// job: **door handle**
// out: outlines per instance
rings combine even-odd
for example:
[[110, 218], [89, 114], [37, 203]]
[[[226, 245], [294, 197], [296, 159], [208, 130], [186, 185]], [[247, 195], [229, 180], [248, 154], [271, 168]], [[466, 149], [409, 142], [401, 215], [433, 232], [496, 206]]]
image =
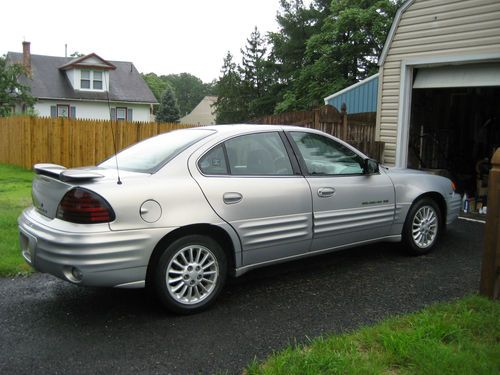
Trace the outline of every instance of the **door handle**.
[[318, 189], [317, 193], [319, 197], [324, 198], [333, 196], [335, 192], [335, 189], [330, 187], [323, 187]]
[[223, 200], [225, 204], [234, 204], [239, 203], [242, 199], [243, 198], [242, 194], [235, 192], [228, 192], [223, 194]]

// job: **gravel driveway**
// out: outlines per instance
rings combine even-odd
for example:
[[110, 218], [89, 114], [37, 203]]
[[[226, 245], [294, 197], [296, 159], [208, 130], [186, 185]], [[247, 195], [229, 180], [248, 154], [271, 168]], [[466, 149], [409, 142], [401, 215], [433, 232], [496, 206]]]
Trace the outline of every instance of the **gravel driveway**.
[[311, 338], [330, 332], [342, 332], [376, 322], [388, 316], [418, 310], [431, 303], [455, 299], [478, 290], [484, 230], [483, 224], [460, 220], [449, 228], [436, 253], [421, 257], [409, 257], [401, 254], [392, 243], [367, 246], [255, 271], [231, 282], [224, 290], [215, 306], [207, 312], [187, 317], [166, 314], [141, 290], [90, 289], [77, 287], [46, 275], [36, 274], [31, 277], [0, 279], [0, 374], [40, 373], [61, 374], [95, 373], [112, 374], [145, 373], [172, 374], [239, 373], [254, 357], [261, 359], [289, 344], [306, 342]]

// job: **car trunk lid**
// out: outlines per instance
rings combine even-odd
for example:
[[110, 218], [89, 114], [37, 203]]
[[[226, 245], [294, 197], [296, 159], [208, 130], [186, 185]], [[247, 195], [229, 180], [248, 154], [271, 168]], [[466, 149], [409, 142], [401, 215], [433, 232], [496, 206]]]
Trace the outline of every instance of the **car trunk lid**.
[[59, 172], [55, 170], [51, 171], [44, 171], [44, 173], [38, 173], [38, 170], [33, 180], [32, 187], [32, 197], [33, 205], [39, 213], [52, 219], [55, 218], [58, 206], [62, 198], [73, 186], [70, 184], [59, 179]]
[[[73, 188], [79, 186], [83, 186], [87, 189], [92, 185], [98, 183], [116, 181], [116, 171], [112, 170], [95, 167], [87, 167], [67, 169], [63, 166], [54, 164], [35, 164], [34, 169], [36, 174], [33, 180], [32, 187], [32, 197], [33, 205], [40, 214], [52, 219], [56, 217], [58, 207], [65, 194]], [[123, 172], [123, 176], [137, 175], [137, 173]]]

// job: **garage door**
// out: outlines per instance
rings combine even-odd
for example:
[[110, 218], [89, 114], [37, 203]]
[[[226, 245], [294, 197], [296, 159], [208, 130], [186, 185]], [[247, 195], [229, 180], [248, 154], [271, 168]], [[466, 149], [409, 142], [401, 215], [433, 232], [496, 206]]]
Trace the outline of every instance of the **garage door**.
[[500, 86], [500, 62], [498, 63], [486, 63], [444, 66], [429, 68], [420, 68], [417, 70], [413, 88], [417, 89], [432, 88], [467, 87]]

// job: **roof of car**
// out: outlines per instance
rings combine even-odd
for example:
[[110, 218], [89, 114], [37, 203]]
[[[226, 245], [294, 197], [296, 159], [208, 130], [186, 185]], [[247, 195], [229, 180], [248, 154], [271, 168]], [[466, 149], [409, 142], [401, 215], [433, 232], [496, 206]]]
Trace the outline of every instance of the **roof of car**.
[[276, 125], [254, 124], [232, 124], [228, 125], [214, 125], [197, 128], [198, 129], [211, 129], [221, 133], [235, 133], [235, 134], [243, 132], [260, 131], [279, 131], [283, 130], [292, 131], [309, 131], [316, 132], [316, 130], [303, 127], [288, 125]]

